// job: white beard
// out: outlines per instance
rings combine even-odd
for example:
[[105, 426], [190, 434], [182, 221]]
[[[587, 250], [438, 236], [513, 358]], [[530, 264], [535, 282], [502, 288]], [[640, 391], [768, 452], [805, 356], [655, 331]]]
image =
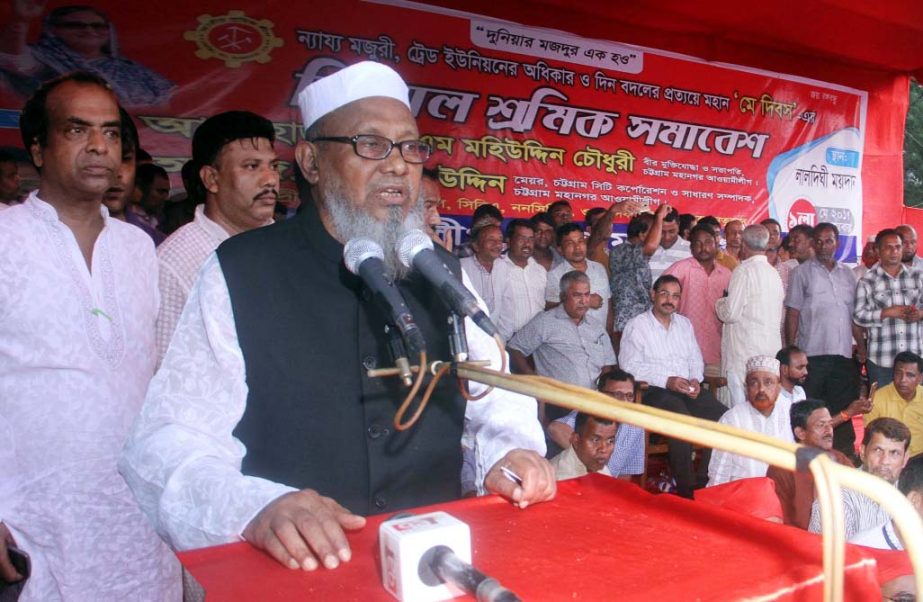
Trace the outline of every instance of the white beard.
[[381, 222], [349, 201], [334, 185], [328, 190], [322, 191], [322, 197], [333, 225], [341, 240], [346, 241], [358, 238], [367, 238], [380, 245], [384, 254], [383, 262], [388, 276], [395, 281], [403, 279], [410, 270], [400, 262], [397, 247], [401, 238], [408, 230], [421, 228], [423, 224], [423, 202], [415, 202], [406, 217], [403, 216], [403, 208], [399, 206], [389, 207], [386, 218]]

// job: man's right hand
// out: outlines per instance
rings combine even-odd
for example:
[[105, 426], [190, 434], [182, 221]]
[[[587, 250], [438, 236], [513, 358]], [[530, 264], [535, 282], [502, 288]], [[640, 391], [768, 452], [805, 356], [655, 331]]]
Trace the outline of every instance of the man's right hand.
[[328, 569], [336, 568], [341, 561], [348, 562], [351, 558], [351, 552], [343, 530], [354, 530], [363, 528], [367, 519], [352, 513], [330, 498], [319, 495], [316, 491], [307, 489], [283, 495], [269, 504], [248, 524], [242, 536], [253, 545], [263, 550], [282, 564], [293, 569], [315, 570], [321, 562]]
[[901, 319], [904, 320], [908, 314], [913, 310], [913, 306], [907, 305], [896, 305], [885, 308], [881, 310], [881, 318]]
[[689, 380], [676, 376], [672, 376], [667, 379], [666, 388], [671, 391], [684, 395], [689, 395], [694, 390]]
[[7, 527], [0, 521], [0, 578], [9, 583], [19, 582], [23, 577], [18, 572], [11, 562], [9, 556], [9, 547], [17, 545]]

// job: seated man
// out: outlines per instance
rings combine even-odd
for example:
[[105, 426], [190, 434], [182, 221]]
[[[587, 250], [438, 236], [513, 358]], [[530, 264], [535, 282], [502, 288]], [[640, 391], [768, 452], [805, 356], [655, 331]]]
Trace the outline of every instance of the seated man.
[[912, 352], [906, 351], [896, 354], [893, 364], [893, 381], [873, 395], [871, 410], [865, 415], [865, 422], [868, 423], [880, 417], [888, 417], [901, 421], [910, 429], [911, 441], [908, 455], [912, 457], [923, 452], [923, 388], [920, 383], [923, 379], [923, 358]]
[[[911, 437], [909, 429], [901, 422], [891, 418], [879, 418], [867, 424], [860, 449], [863, 470], [880, 477], [892, 485], [897, 485], [901, 473], [909, 458], [908, 450]], [[887, 512], [876, 502], [856, 491], [848, 488], [842, 488], [842, 494], [845, 517], [845, 537], [850, 539], [859, 532], [881, 525], [890, 519]], [[817, 533], [821, 532], [821, 519], [819, 505], [816, 500], [813, 504], [808, 530]]]
[[806, 399], [806, 395], [802, 386], [807, 379], [808, 371], [808, 359], [804, 351], [794, 345], [790, 345], [779, 350], [775, 357], [780, 363], [780, 397], [791, 404]]
[[[711, 420], [720, 418], [725, 409], [710, 393], [701, 389], [704, 364], [692, 325], [687, 318], [676, 313], [682, 292], [679, 282], [674, 276], [664, 275], [655, 281], [651, 295], [653, 307], [631, 319], [626, 325], [621, 341], [619, 357], [621, 367], [635, 375], [637, 379], [648, 383], [649, 387], [643, 398], [644, 404], [666, 410]], [[704, 485], [708, 453], [702, 463], [698, 484], [693, 473], [692, 444], [679, 440], [669, 440], [669, 464], [680, 495], [690, 498], [694, 487]]]
[[[909, 460], [901, 473], [898, 483], [898, 488], [907, 498], [919, 515], [923, 518], [923, 454], [913, 457]], [[862, 531], [858, 533], [849, 539], [850, 543], [881, 549], [904, 550], [904, 544], [896, 531], [893, 521], [889, 519], [883, 523]]]
[[597, 321], [609, 331], [611, 324], [610, 299], [612, 295], [606, 270], [601, 264], [586, 257], [586, 240], [582, 227], [575, 223], [567, 223], [557, 228], [555, 236], [558, 250], [565, 260], [548, 272], [545, 296], [546, 309], [551, 309], [559, 303], [557, 284], [565, 273], [574, 270], [580, 271], [588, 276], [591, 288], [588, 317]]
[[[644, 473], [646, 431], [633, 425], [623, 423], [619, 425], [616, 436], [615, 449], [610, 458], [607, 466], [611, 475], [629, 480], [633, 475], [640, 475]], [[597, 390], [623, 402], [634, 402], [636, 383], [632, 375], [618, 368], [614, 368], [601, 374], [597, 383]], [[571, 413], [550, 423], [547, 430], [550, 438], [559, 446], [565, 449], [571, 445], [570, 439], [574, 431], [577, 412], [573, 410]]]
[[581, 412], [576, 415], [576, 426], [570, 437], [570, 446], [552, 459], [550, 464], [554, 467], [557, 481], [583, 476], [593, 471], [608, 476], [612, 476], [607, 466], [614, 449], [616, 436], [619, 425], [615, 422]]
[[[854, 466], [848, 457], [833, 448], [833, 436], [834, 420], [821, 400], [809, 399], [792, 403], [790, 410], [791, 428], [797, 443], [824, 450], [840, 463], [846, 466]], [[811, 506], [815, 498], [814, 481], [812, 473], [808, 471], [795, 472], [770, 465], [765, 475], [774, 481], [777, 496], [782, 506], [784, 523], [807, 529], [811, 511]]]
[[[734, 406], [721, 417], [720, 423], [778, 438], [790, 442], [794, 441], [789, 414], [791, 404], [779, 395], [780, 388], [780, 363], [775, 358], [767, 356], [754, 356], [746, 362], [745, 392], [747, 403]], [[739, 479], [766, 476], [768, 465], [764, 462], [729, 452], [719, 450], [714, 453], [708, 468], [709, 486], [717, 485]]]
[[[511, 367], [518, 374], [540, 374], [568, 383], [592, 389], [599, 374], [617, 362], [608, 336], [602, 324], [587, 318], [590, 302], [590, 279], [585, 273], [574, 270], [563, 275], [560, 280], [560, 305], [538, 314], [513, 336], [508, 343]], [[565, 415], [566, 411], [556, 407], [546, 408], [544, 402], [539, 410], [544, 420], [551, 420]], [[534, 370], [528, 361], [528, 355], [534, 358]]]

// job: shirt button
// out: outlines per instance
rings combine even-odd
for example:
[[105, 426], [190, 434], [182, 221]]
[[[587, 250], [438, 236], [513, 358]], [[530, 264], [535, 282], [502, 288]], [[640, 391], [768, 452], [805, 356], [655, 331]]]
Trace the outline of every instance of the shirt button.
[[387, 504], [386, 498], [383, 495], [377, 494], [374, 499], [374, 504], [377, 509], [381, 510], [385, 508]]
[[374, 370], [377, 366], [377, 361], [375, 357], [370, 355], [363, 358], [362, 363], [363, 367], [367, 370]]
[[379, 424], [373, 424], [368, 427], [367, 431], [369, 438], [374, 440], [380, 438], [384, 434], [386, 434], [386, 429], [383, 429]]

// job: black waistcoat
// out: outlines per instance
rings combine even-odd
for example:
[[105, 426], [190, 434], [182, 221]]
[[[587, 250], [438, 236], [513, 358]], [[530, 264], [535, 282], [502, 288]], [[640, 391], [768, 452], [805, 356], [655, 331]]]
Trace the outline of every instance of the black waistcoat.
[[[219, 247], [217, 253], [229, 290], [236, 328], [245, 363], [248, 394], [246, 409], [234, 433], [248, 449], [242, 465], [244, 474], [262, 477], [298, 488], [312, 488], [362, 515], [457, 499], [459, 492], [464, 401], [456, 390], [454, 379], [444, 377], [416, 426], [398, 434], [392, 424], [395, 411], [407, 393], [396, 378], [369, 379], [366, 368], [393, 366], [384, 332], [385, 319], [358, 278], [346, 270], [342, 260], [343, 246], [327, 233], [315, 209], [307, 206], [298, 217], [233, 237]], [[430, 359], [448, 359], [447, 310], [426, 282], [414, 276], [401, 283], [399, 287], [425, 337]], [[442, 258], [458, 276], [460, 264], [446, 252]]]

